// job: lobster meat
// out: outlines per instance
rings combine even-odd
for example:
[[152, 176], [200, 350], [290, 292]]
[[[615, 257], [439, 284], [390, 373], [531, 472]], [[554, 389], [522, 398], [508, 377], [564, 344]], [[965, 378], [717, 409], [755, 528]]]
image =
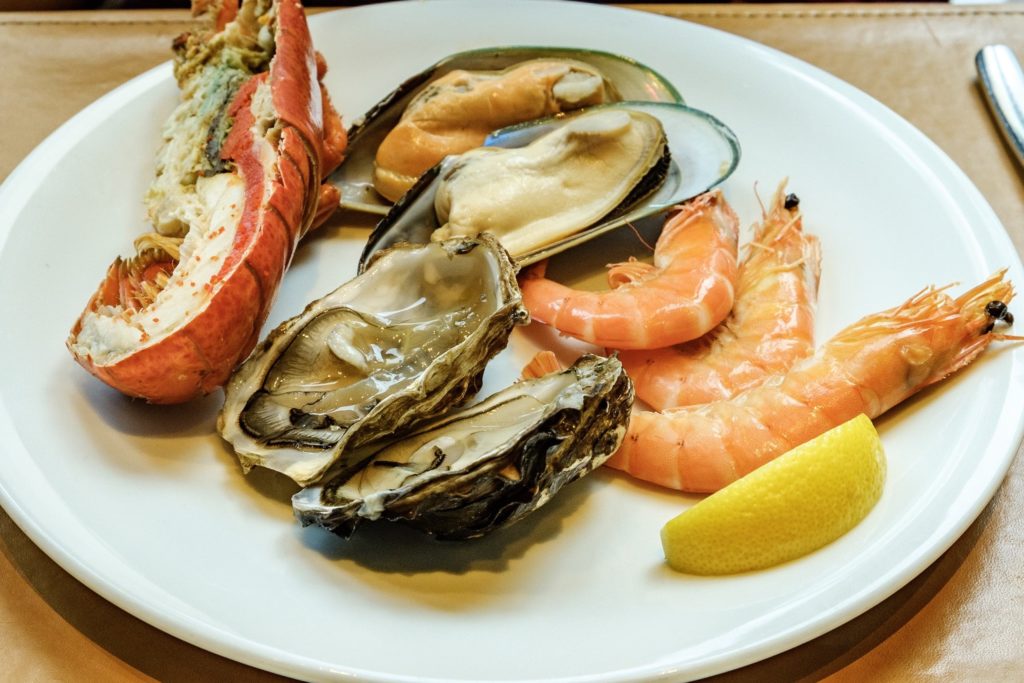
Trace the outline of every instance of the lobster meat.
[[125, 394], [161, 404], [183, 402], [217, 389], [253, 348], [299, 239], [337, 207], [337, 190], [321, 181], [343, 160], [347, 134], [321, 82], [327, 66], [313, 49], [302, 6], [295, 0], [196, 0], [192, 7], [203, 28], [175, 40], [175, 75], [184, 97], [164, 128], [164, 141], [157, 158], [157, 174], [145, 198], [154, 231], [135, 240], [135, 256], [116, 259], [71, 330], [67, 345], [75, 359], [95, 376]]

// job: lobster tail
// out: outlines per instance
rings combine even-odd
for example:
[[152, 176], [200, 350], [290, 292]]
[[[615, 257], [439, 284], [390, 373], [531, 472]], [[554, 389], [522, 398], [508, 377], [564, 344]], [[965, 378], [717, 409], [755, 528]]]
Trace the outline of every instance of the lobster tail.
[[121, 392], [157, 403], [180, 403], [217, 389], [253, 348], [298, 241], [316, 219], [324, 220], [333, 207], [320, 205], [336, 196], [320, 182], [342, 158], [345, 142], [342, 124], [319, 80], [326, 68], [314, 52], [301, 5], [295, 0], [280, 0], [272, 5], [251, 0], [195, 2], [192, 10], [211, 27], [176, 40], [176, 75], [185, 97], [171, 117], [157, 163], [157, 176], [146, 197], [155, 232], [138, 242], [136, 257], [117, 260], [73, 327], [67, 344], [74, 358], [89, 371]]

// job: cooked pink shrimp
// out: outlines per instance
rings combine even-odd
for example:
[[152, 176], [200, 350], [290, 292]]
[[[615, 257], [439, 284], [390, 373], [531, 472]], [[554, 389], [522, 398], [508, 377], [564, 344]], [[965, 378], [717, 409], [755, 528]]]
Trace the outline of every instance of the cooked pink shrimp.
[[820, 271], [820, 248], [817, 238], [803, 233], [798, 201], [794, 195], [785, 196], [783, 183], [777, 188], [769, 211], [765, 212], [740, 266], [734, 304], [731, 314], [717, 327], [705, 336], [682, 345], [648, 351], [623, 351], [620, 359], [634, 383], [637, 395], [657, 410], [727, 399], [775, 374], [786, 372], [794, 362], [813, 353], [814, 305]]
[[560, 372], [564, 369], [554, 353], [548, 349], [537, 352], [522, 370], [522, 379], [532, 379], [541, 377], [556, 372]]
[[655, 248], [653, 265], [635, 261], [610, 267], [609, 278], [614, 290], [599, 292], [574, 290], [544, 277], [545, 262], [535, 265], [520, 276], [524, 304], [534, 319], [553, 326], [563, 333], [594, 344], [621, 349], [641, 349], [658, 348], [697, 338], [716, 326], [731, 310], [737, 269], [736, 258], [738, 220], [718, 190], [691, 200], [666, 222]]
[[873, 419], [921, 389], [944, 378], [972, 361], [994, 339], [1024, 339], [989, 333], [997, 318], [1012, 322], [1005, 305], [1013, 296], [1012, 283], [1002, 280], [1006, 271], [1001, 271], [955, 300], [932, 286], [896, 308], [864, 318], [836, 335], [812, 356], [798, 363], [793, 369], [731, 399], [659, 413], [635, 410], [622, 446], [607, 464], [641, 479], [675, 489], [698, 492], [713, 492], [792, 448], [862, 413]]

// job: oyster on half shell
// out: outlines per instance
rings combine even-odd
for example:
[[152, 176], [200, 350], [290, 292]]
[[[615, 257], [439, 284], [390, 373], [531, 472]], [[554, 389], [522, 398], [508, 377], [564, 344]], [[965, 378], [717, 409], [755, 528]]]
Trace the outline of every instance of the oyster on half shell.
[[608, 231], [664, 210], [713, 188], [729, 176], [739, 163], [740, 146], [731, 130], [709, 114], [680, 104], [625, 102], [588, 108], [573, 114], [514, 126], [491, 134], [485, 147], [449, 157], [426, 173], [373, 230], [359, 262], [364, 265], [375, 252], [401, 242], [421, 243], [455, 234], [471, 235], [484, 231], [495, 233], [521, 266], [538, 261]]
[[225, 403], [218, 420], [219, 433], [232, 445], [244, 469], [260, 466], [279, 471], [303, 486], [317, 480], [330, 465], [356, 447], [414, 425], [464, 401], [478, 390], [486, 362], [506, 346], [512, 327], [529, 321], [515, 281], [515, 269], [506, 251], [488, 234], [472, 239], [457, 239], [422, 245], [404, 245], [382, 252], [363, 273], [307, 307], [301, 314], [279, 325], [236, 372], [225, 387]]
[[294, 494], [292, 501], [297, 518], [305, 525], [317, 524], [345, 537], [350, 536], [360, 521], [367, 519], [402, 521], [443, 539], [471, 539], [510, 524], [545, 504], [559, 489], [601, 465], [618, 448], [624, 436], [633, 399], [633, 387], [617, 359], [585, 355], [566, 371], [517, 383], [475, 404], [420, 426], [397, 441], [368, 446], [359, 466], [334, 470], [320, 483]]
[[[668, 81], [652, 69], [629, 58], [605, 52], [578, 48], [537, 46], [504, 46], [476, 49], [451, 55], [408, 79], [368, 111], [349, 129], [346, 159], [329, 180], [340, 190], [342, 207], [385, 215], [393, 202], [421, 174], [447, 154], [458, 153], [482, 144], [488, 133], [497, 128], [603, 102], [630, 100], [683, 103], [682, 97]], [[397, 135], [393, 133], [405, 117], [406, 121]]]

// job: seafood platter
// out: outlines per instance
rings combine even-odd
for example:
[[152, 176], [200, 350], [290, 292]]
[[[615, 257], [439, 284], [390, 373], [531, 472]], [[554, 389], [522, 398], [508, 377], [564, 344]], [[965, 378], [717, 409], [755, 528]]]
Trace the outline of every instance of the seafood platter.
[[[911, 579], [958, 537], [998, 486], [1021, 436], [1021, 356], [1013, 326], [1014, 288], [1024, 274], [1000, 222], [952, 162], [909, 124], [844, 83], [786, 56], [700, 27], [640, 13], [570, 3], [532, 2], [487, 9], [467, 1], [386, 4], [307, 18], [297, 0], [194, 2], [195, 28], [175, 41], [173, 65], [146, 74], [93, 105], [57, 133], [5, 183], [7, 239], [1, 258], [8, 264], [60, 226], [60, 213], [82, 191], [114, 197], [110, 206], [73, 209], [83, 226], [59, 237], [79, 256], [59, 294], [69, 356], [30, 352], [50, 374], [15, 405], [6, 379], [3, 431], [24, 446], [0, 472], [0, 500], [34, 541], [99, 594], [181, 638], [256, 666], [308, 679], [425, 680], [655, 680], [698, 677], [740, 666], [806, 641], [867, 609]], [[865, 519], [828, 546], [774, 568], [719, 577], [685, 575], [665, 567], [657, 531], [670, 518], [797, 447], [863, 414], [874, 421], [890, 459], [885, 489]], [[59, 182], [98, 149], [112, 146], [114, 173], [87, 175], [81, 190]], [[73, 423], [46, 445], [25, 414], [41, 404]], [[21, 379], [29, 369], [10, 347], [4, 377]], [[806, 118], [843, 122], [851, 133], [841, 141]], [[381, 26], [430, 28], [409, 44]], [[468, 645], [464, 658], [436, 657], [451, 641]], [[177, 554], [205, 551], [210, 575]], [[923, 242], [942, 244], [929, 259], [909, 258]], [[54, 339], [4, 342], [49, 349]], [[890, 169], [891, 184], [877, 183], [877, 167]]]

